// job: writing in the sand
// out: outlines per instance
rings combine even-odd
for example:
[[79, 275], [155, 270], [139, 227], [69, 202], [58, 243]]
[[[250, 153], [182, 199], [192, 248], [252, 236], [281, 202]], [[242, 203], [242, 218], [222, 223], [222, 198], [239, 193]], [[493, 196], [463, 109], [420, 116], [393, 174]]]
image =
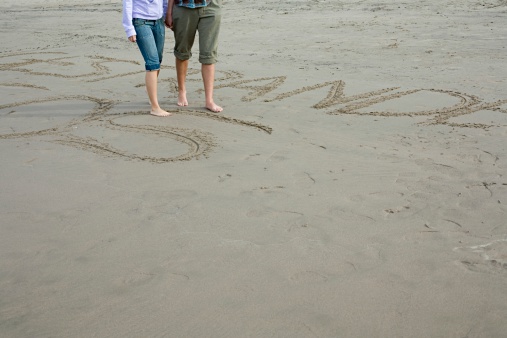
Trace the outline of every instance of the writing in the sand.
[[[326, 110], [327, 114], [335, 115], [346, 114], [383, 116], [432, 116], [425, 124], [444, 124], [457, 127], [489, 128], [495, 125], [480, 123], [462, 123], [452, 122], [451, 118], [488, 110], [507, 113], [507, 109], [502, 109], [502, 105], [507, 104], [507, 99], [487, 102], [476, 96], [454, 91], [439, 89], [422, 89], [402, 90], [398, 87], [392, 87], [348, 96], [344, 94], [345, 82], [341, 80], [335, 80], [304, 87], [278, 94], [273, 97], [264, 99], [265, 102], [280, 101], [306, 92], [318, 90], [322, 88], [329, 87], [328, 94], [310, 107], [321, 110]], [[454, 99], [448, 102], [457, 102], [446, 106], [442, 106], [434, 109], [408, 112], [398, 111], [372, 111], [367, 109], [373, 106], [407, 96], [425, 93], [438, 93]], [[286, 80], [287, 76], [276, 76], [278, 77], [258, 78], [249, 80], [237, 79], [217, 85], [217, 89], [229, 87], [246, 90], [247, 94], [242, 97], [242, 101], [251, 101], [266, 96], [280, 87]]]
[[[109, 98], [100, 98], [79, 94], [68, 93], [67, 95], [51, 96], [0, 105], [0, 109], [7, 112], [0, 117], [10, 117], [2, 120], [2, 124], [9, 123], [16, 115], [15, 107], [39, 105], [49, 102], [81, 100], [91, 102], [94, 106], [88, 113], [63, 124], [39, 130], [23, 131], [12, 125], [3, 125], [3, 129], [10, 132], [0, 134], [0, 140], [9, 139], [38, 137], [44, 140], [93, 152], [97, 154], [129, 160], [136, 160], [159, 163], [189, 160], [194, 158], [207, 157], [210, 150], [216, 143], [212, 135], [204, 131], [158, 125], [146, 125], [122, 123], [122, 118], [128, 116], [145, 115], [142, 111], [131, 112], [111, 113], [112, 108], [118, 103]], [[455, 127], [491, 128], [504, 126], [499, 122], [483, 123], [459, 121], [456, 117], [482, 111], [492, 111], [507, 113], [503, 105], [507, 104], [507, 99], [488, 102], [476, 96], [456, 91], [435, 88], [403, 90], [398, 87], [390, 87], [351, 95], [345, 93], [346, 85], [342, 80], [328, 81], [283, 92], [282, 86], [289, 82], [286, 76], [279, 76], [244, 79], [244, 75], [235, 71], [222, 71], [217, 78], [216, 90], [232, 88], [246, 92], [240, 100], [247, 102], [258, 100], [269, 102], [281, 101], [307, 92], [320, 93], [328, 93], [307, 105], [326, 114], [335, 115], [349, 114], [381, 116], [424, 116], [429, 117], [422, 124], [442, 124]], [[36, 86], [31, 83], [30, 77], [37, 76], [58, 78], [56, 90], [62, 87], [58, 82], [78, 78], [84, 83], [92, 83], [140, 74], [139, 72], [115, 73], [110, 63], [138, 63], [131, 60], [125, 60], [95, 56], [71, 56], [61, 52], [37, 52], [35, 53], [19, 53], [0, 57], [4, 62], [0, 64], [0, 71], [19, 72], [28, 77], [26, 82], [0, 83], [4, 87], [24, 87], [43, 92], [53, 90], [44, 86]], [[78, 125], [85, 125], [93, 128], [97, 127], [172, 139], [187, 146], [187, 151], [176, 156], [160, 157], [137, 154], [118, 148], [102, 140], [77, 135], [74, 131]], [[412, 94], [415, 99], [435, 95], [440, 96], [438, 108], [415, 111], [396, 111], [383, 108], [376, 110], [374, 108], [401, 98], [411, 100]], [[175, 113], [195, 116], [255, 129], [271, 135], [272, 127], [259, 123], [243, 120], [223, 114], [214, 114], [199, 110], [179, 109]], [[76, 63], [88, 64], [92, 70], [81, 74], [65, 74], [66, 68], [75, 72]], [[54, 72], [35, 71], [35, 64], [58, 65], [58, 71]], [[165, 81], [171, 85], [171, 91], [177, 93], [176, 81], [169, 76]], [[189, 76], [199, 74], [199, 70], [189, 70]], [[21, 56], [30, 56], [26, 60], [19, 61]], [[423, 102], [422, 107], [431, 106]], [[174, 69], [165, 65], [165, 69]]]

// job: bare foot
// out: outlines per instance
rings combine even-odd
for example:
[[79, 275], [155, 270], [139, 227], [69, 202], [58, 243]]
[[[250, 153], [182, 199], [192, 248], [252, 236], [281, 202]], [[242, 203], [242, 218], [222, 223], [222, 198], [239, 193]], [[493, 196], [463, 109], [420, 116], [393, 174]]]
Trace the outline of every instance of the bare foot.
[[151, 110], [150, 114], [156, 116], [160, 117], [164, 117], [172, 115], [172, 114], [160, 108], [155, 109]]
[[222, 112], [223, 110], [223, 108], [217, 105], [213, 102], [211, 102], [206, 104], [206, 108], [212, 112], [217, 113]]
[[184, 93], [179, 93], [178, 96], [178, 106], [188, 106], [188, 102], [186, 96], [186, 92]]

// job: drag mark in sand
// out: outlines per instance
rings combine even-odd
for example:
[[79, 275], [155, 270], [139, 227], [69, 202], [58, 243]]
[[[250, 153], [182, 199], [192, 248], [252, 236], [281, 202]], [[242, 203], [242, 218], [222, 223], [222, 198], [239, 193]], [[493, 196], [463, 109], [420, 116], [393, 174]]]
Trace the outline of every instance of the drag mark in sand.
[[[64, 124], [43, 130], [24, 132], [16, 132], [0, 135], [0, 139], [28, 138], [38, 136], [50, 136], [54, 138], [47, 141], [89, 151], [103, 156], [118, 157], [124, 159], [145, 161], [155, 163], [159, 163], [188, 160], [206, 155], [214, 145], [213, 139], [210, 135], [194, 130], [187, 130], [160, 126], [138, 125], [124, 125], [114, 122], [117, 118], [130, 115], [145, 115], [144, 111], [112, 115], [105, 114], [113, 107], [113, 102], [85, 96], [68, 96], [70, 97], [50, 98], [28, 101], [20, 103], [0, 106], [1, 109], [37, 103], [66, 100], [81, 100], [95, 102], [95, 107], [82, 118], [72, 120]], [[167, 157], [158, 157], [134, 154], [119, 149], [90, 137], [82, 137], [71, 134], [78, 125], [92, 127], [102, 127], [119, 130], [125, 130], [168, 138], [188, 145], [188, 152], [177, 156]]]
[[[41, 52], [39, 53], [35, 52], [33, 53], [12, 53], [1, 56], [1, 58], [27, 56], [30, 58], [19, 61], [7, 63], [0, 65], [0, 71], [15, 71], [35, 76], [47, 76], [66, 79], [77, 78], [97, 77], [97, 78], [86, 80], [86, 82], [96, 82], [108, 79], [128, 76], [135, 74], [143, 73], [145, 71], [137, 71], [104, 76], [104, 74], [111, 74], [112, 69], [104, 64], [108, 63], [125, 63], [139, 65], [141, 64], [137, 61], [113, 58], [96, 55], [92, 56], [83, 56], [89, 65], [94, 71], [76, 74], [66, 74], [54, 72], [39, 72], [27, 67], [37, 65], [55, 65], [64, 70], [66, 66], [71, 72], [75, 68], [82, 68], [80, 63], [74, 61], [82, 56], [70, 56], [66, 53], [54, 52]], [[32, 55], [46, 55], [55, 54], [64, 56], [53, 58], [36, 58]]]
[[[138, 160], [158, 163], [187, 160], [198, 157], [207, 153], [214, 144], [211, 137], [203, 133], [196, 131], [188, 131], [181, 129], [157, 126], [127, 126], [118, 124], [114, 120], [119, 117], [118, 115], [105, 115], [114, 106], [112, 101], [85, 96], [69, 96], [65, 97], [55, 97], [4, 105], [0, 106], [0, 109], [17, 107], [25, 105], [57, 101], [79, 100], [95, 102], [95, 107], [87, 114], [83, 117], [74, 119], [68, 122], [54, 127], [41, 130], [24, 132], [16, 132], [0, 135], [0, 139], [5, 139], [28, 138], [38, 136], [51, 136], [54, 138], [47, 141], [90, 151], [99, 155], [118, 157], [125, 159]], [[189, 148], [187, 152], [181, 155], [172, 157], [157, 157], [134, 154], [115, 148], [108, 144], [89, 137], [84, 138], [71, 134], [78, 125], [95, 126], [100, 126], [132, 131], [158, 136], [169, 137], [179, 142], [185, 143]], [[120, 115], [140, 115], [144, 113], [129, 113]]]
[[[487, 102], [477, 96], [450, 90], [432, 88], [404, 90], [400, 91], [400, 87], [391, 87], [349, 96], [344, 95], [345, 81], [337, 80], [303, 87], [285, 93], [277, 94], [272, 98], [265, 98], [264, 102], [280, 101], [304, 93], [329, 87], [328, 95], [310, 107], [321, 110], [330, 108], [337, 105], [344, 105], [340, 108], [326, 111], [327, 114], [333, 115], [352, 114], [356, 115], [394, 117], [407, 116], [433, 116], [428, 120], [420, 124], [427, 125], [447, 125], [453, 127], [487, 129], [493, 127], [500, 127], [506, 125], [468, 122], [454, 122], [450, 119], [483, 111], [493, 111], [501, 113], [507, 113], [507, 109], [501, 107], [507, 103], [507, 99]], [[457, 99], [458, 103], [438, 108], [416, 111], [392, 111], [366, 110], [372, 106], [410, 96], [410, 95], [425, 94], [441, 94], [451, 99]], [[275, 77], [246, 80], [236, 80], [232, 82], [219, 84], [215, 89], [230, 88], [249, 90], [248, 94], [242, 97], [242, 101], [250, 102], [278, 89], [286, 80], [287, 76], [279, 76]], [[257, 82], [261, 85], [250, 85]], [[261, 83], [271, 81], [265, 85]]]
[[[231, 87], [239, 89], [245, 89], [250, 91], [247, 96], [243, 96], [241, 100], [245, 102], [250, 102], [274, 90], [282, 84], [285, 80], [287, 76], [279, 76], [275, 77], [269, 77], [250, 80], [241, 80], [233, 82], [227, 84], [219, 85], [215, 86], [215, 89], [219, 89], [227, 87]], [[247, 83], [256, 82], [260, 82], [271, 81], [270, 83], [260, 86], [256, 86], [244, 85]]]
[[[164, 163], [178, 161], [186, 161], [204, 154], [207, 148], [201, 148], [199, 144], [193, 139], [184, 135], [171, 132], [166, 132], [166, 134], [171, 134], [170, 137], [185, 144], [189, 145], [190, 150], [188, 152], [178, 156], [170, 157], [157, 157], [130, 153], [126, 151], [113, 147], [109, 144], [102, 142], [90, 137], [84, 138], [71, 135], [63, 135], [63, 138], [54, 140], [52, 142], [67, 146], [71, 146], [79, 149], [86, 150], [99, 155], [107, 157], [115, 157], [127, 160], [135, 160], [156, 163]], [[142, 132], [147, 132], [142, 128], [140, 128], [135, 131]], [[148, 134], [154, 134], [148, 130]]]
[[[211, 150], [216, 144], [212, 135], [203, 131], [155, 125], [134, 125], [122, 124], [117, 121], [120, 117], [133, 116], [145, 116], [146, 112], [130, 112], [115, 114], [107, 114], [114, 105], [113, 101], [86, 96], [64, 96], [62, 97], [51, 97], [9, 104], [1, 105], [0, 110], [4, 109], [49, 102], [80, 100], [93, 102], [94, 106], [88, 113], [81, 117], [72, 119], [68, 122], [49, 128], [38, 130], [22, 132], [18, 132], [11, 127], [12, 133], [0, 134], [0, 139], [11, 139], [49, 136], [54, 138], [45, 141], [73, 147], [108, 157], [115, 157], [127, 160], [135, 160], [156, 163], [163, 163], [179, 161], [187, 161], [193, 159], [198, 159], [202, 156], [206, 158]], [[72, 134], [77, 126], [94, 127], [102, 127], [106, 129], [140, 133], [150, 137], [155, 136], [164, 139], [172, 139], [187, 146], [188, 150], [184, 153], [176, 156], [164, 157], [158, 157], [132, 153], [117, 148], [91, 137], [82, 137]], [[235, 124], [257, 129], [268, 134], [272, 132], [271, 128], [261, 124], [200, 111], [184, 110], [175, 110], [172, 114], [183, 114], [209, 118], [221, 122]], [[12, 115], [17, 111], [9, 111], [6, 115]]]
[[208, 118], [214, 120], [222, 122], [234, 124], [254, 128], [269, 134], [273, 131], [271, 127], [259, 123], [247, 121], [235, 118], [228, 117], [223, 115], [194, 110], [179, 110], [175, 113], [178, 113], [195, 116]]
[[[84, 121], [88, 121], [102, 115], [112, 107], [113, 101], [86, 96], [66, 96], [64, 97], [51, 97], [15, 103], [3, 105], [0, 105], [0, 110], [8, 108], [12, 108], [34, 104], [58, 101], [76, 100], [89, 101], [95, 103], [94, 108], [82, 119], [74, 119], [64, 125], [40, 130], [24, 132], [16, 132], [5, 134], [0, 134], [0, 139], [4, 139], [25, 138], [34, 136], [51, 135], [55, 135], [59, 133], [70, 129], [74, 126]], [[16, 112], [10, 112], [7, 114], [11, 115]]]
[[[95, 102], [95, 108], [81, 116], [45, 129], [26, 131], [16, 131], [17, 127], [7, 126], [3, 130], [9, 129], [9, 133], [0, 134], [0, 139], [9, 139], [39, 137], [45, 137], [45, 141], [73, 147], [109, 157], [114, 157], [130, 160], [137, 160], [158, 163], [184, 161], [203, 156], [206, 157], [212, 148], [216, 145], [213, 137], [208, 133], [196, 130], [148, 125], [131, 125], [121, 124], [117, 121], [119, 117], [145, 115], [144, 112], [130, 112], [112, 115], [108, 113], [115, 104], [113, 101], [84, 95], [71, 95], [42, 98], [0, 105], [0, 110], [10, 108], [61, 101], [59, 102], [78, 100]], [[1, 55], [1, 59], [15, 58], [15, 62], [7, 62], [0, 65], [0, 71], [20, 72], [32, 76], [42, 76], [63, 79], [80, 79], [85, 82], [96, 82], [138, 74], [144, 71], [137, 71], [114, 74], [108, 63], [125, 63], [139, 65], [140, 62], [96, 55], [92, 56], [74, 56], [61, 52], [20, 52]], [[91, 137], [81, 137], [73, 133], [79, 124], [83, 127], [101, 127], [106, 129], [133, 132], [165, 139], [169, 138], [186, 145], [188, 149], [185, 153], [176, 156], [166, 157], [157, 157], [131, 153]], [[176, 114], [184, 114], [211, 119], [219, 122], [234, 124], [256, 129], [270, 134], [273, 130], [268, 126], [235, 118], [205, 112], [182, 109], [172, 112]], [[49, 88], [30, 84], [29, 83], [0, 83], [3, 87], [22, 87], [34, 89], [49, 90]], [[235, 71], [223, 71], [217, 80], [228, 81], [241, 78], [241, 74]], [[55, 66], [58, 70], [54, 72], [47, 71], [43, 72], [34, 70], [30, 67], [42, 65]], [[75, 74], [75, 69], [84, 69], [83, 63], [87, 64], [94, 71]], [[3, 114], [12, 118], [16, 117], [16, 109]], [[200, 74], [199, 70], [189, 69], [189, 75]], [[176, 84], [170, 79], [166, 81], [177, 91]], [[169, 65], [162, 68], [174, 68]]]
[[128, 155], [125, 153], [121, 153], [116, 150], [110, 152], [130, 159], [135, 159], [157, 163], [180, 161], [185, 161], [202, 156], [206, 156], [215, 144], [213, 137], [209, 134], [196, 130], [188, 130], [181, 128], [176, 128], [163, 126], [145, 125], [129, 125], [121, 124], [115, 121], [118, 117], [138, 115], [146, 115], [146, 112], [133, 112], [108, 116], [105, 121], [110, 123], [103, 126], [115, 130], [132, 131], [152, 135], [171, 138], [188, 146], [188, 151], [180, 156], [161, 158], [136, 155]]
[[[337, 105], [343, 106], [326, 111], [327, 114], [334, 115], [349, 114], [390, 117], [403, 116], [433, 116], [421, 124], [434, 125], [438, 124], [456, 127], [481, 128], [485, 129], [503, 125], [472, 122], [453, 122], [451, 119], [481, 111], [493, 111], [505, 114], [507, 110], [501, 106], [507, 104], [507, 99], [493, 102], [487, 102], [474, 95], [448, 90], [431, 88], [427, 89], [415, 89], [400, 91], [400, 87], [391, 87], [348, 96], [344, 94], [345, 82], [341, 80], [334, 80], [296, 89], [288, 92], [277, 94], [272, 98], [265, 98], [264, 102], [280, 101], [307, 92], [318, 90], [329, 86], [328, 95], [310, 107], [321, 110], [329, 109]], [[1, 56], [2, 58], [28, 56], [28, 59], [0, 65], [0, 70], [17, 71], [36, 76], [50, 76], [62, 78], [83, 78], [90, 77], [85, 82], [97, 82], [110, 79], [138, 74], [142, 71], [113, 74], [111, 69], [104, 64], [109, 63], [128, 63], [139, 65], [139, 61], [125, 60], [101, 56], [83, 56], [95, 71], [73, 75], [51, 72], [38, 72], [25, 67], [30, 65], [39, 64], [57, 65], [61, 67], [70, 66], [74, 68], [75, 64], [72, 60], [79, 56], [69, 56], [61, 52], [29, 52], [25, 53], [13, 53]], [[286, 80], [288, 76], [279, 76], [244, 79], [242, 73], [235, 71], [221, 71], [216, 79], [217, 83], [214, 89], [232, 88], [249, 91], [240, 99], [246, 103], [264, 97], [282, 86]], [[405, 112], [366, 110], [370, 107], [412, 95], [420, 94], [423, 93], [432, 93], [446, 95], [450, 98], [458, 99], [458, 103], [439, 108], [417, 111]], [[56, 58], [34, 58], [33, 55], [64, 55]], [[170, 79], [165, 81], [170, 83], [173, 91], [177, 90], [176, 84]], [[194, 75], [200, 72], [196, 69], [189, 69], [188, 75]], [[202, 116], [210, 118], [215, 118], [210, 114]], [[163, 68], [175, 68], [168, 66], [163, 66]]]
[[[387, 117], [414, 116], [430, 116], [428, 120], [419, 123], [426, 125], [447, 125], [453, 127], [482, 128], [500, 127], [505, 125], [473, 122], [456, 122], [451, 119], [481, 111], [491, 111], [502, 114], [507, 113], [503, 105], [507, 104], [507, 99], [488, 102], [474, 95], [442, 89], [418, 89], [402, 90], [398, 87], [390, 87], [349, 95], [345, 94], [346, 83], [342, 80], [327, 81], [281, 93], [275, 93], [287, 80], [286, 75], [245, 79], [242, 73], [235, 71], [221, 71], [217, 74], [215, 90], [231, 88], [247, 91], [240, 101], [249, 102], [260, 99], [266, 102], [281, 101], [305, 93], [329, 87], [326, 95], [310, 107], [317, 110], [324, 110], [326, 114], [333, 115], [352, 114], [364, 116], [383, 116]], [[53, 142], [78, 148], [107, 156], [158, 163], [187, 160], [202, 156], [206, 157], [215, 144], [211, 134], [197, 130], [148, 125], [130, 125], [117, 123], [119, 117], [144, 115], [144, 112], [131, 112], [111, 115], [107, 114], [115, 104], [112, 100], [82, 95], [67, 95], [69, 96], [51, 97], [1, 105], [0, 110], [4, 109], [55, 101], [83, 100], [95, 103], [95, 107], [83, 116], [72, 119], [67, 123], [44, 129], [20, 132], [11, 126], [6, 126], [4, 130], [10, 129], [10, 133], [0, 134], [0, 139], [7, 139], [48, 136], [54, 137]], [[0, 71], [20, 72], [32, 76], [44, 76], [62, 79], [81, 79], [86, 83], [91, 83], [138, 74], [143, 71], [114, 73], [107, 63], [140, 65], [138, 61], [101, 56], [74, 56], [61, 52], [35, 52], [11, 53], [0, 56], [2, 60], [13, 58], [12, 62], [7, 62], [0, 65]], [[91, 127], [99, 127], [172, 139], [188, 146], [188, 151], [180, 155], [168, 157], [157, 157], [131, 153], [116, 148], [105, 142], [88, 137], [82, 138], [72, 133], [74, 128], [80, 124]], [[433, 94], [440, 95], [441, 107], [416, 111], [372, 110], [373, 106], [387, 103], [420, 94], [430, 107], [432, 98], [424, 97]], [[172, 113], [189, 115], [252, 128], [270, 134], [274, 131], [271, 127], [258, 123], [203, 111], [184, 109], [180, 108]], [[0, 85], [6, 87], [21, 87], [49, 91], [48, 87], [18, 82], [7, 82]], [[40, 72], [30, 68], [34, 65], [42, 65], [55, 66], [55, 71]], [[168, 83], [172, 92], [177, 92], [177, 85], [173, 78], [160, 80]], [[83, 62], [93, 71], [75, 74], [75, 69], [84, 69]], [[17, 115], [14, 109], [3, 114], [12, 118]], [[198, 75], [200, 71], [196, 69], [189, 69], [188, 75]], [[199, 81], [190, 77], [189, 81]], [[175, 68], [170, 66], [162, 66], [171, 69]], [[273, 97], [265, 97], [272, 93]], [[425, 107], [424, 101], [420, 106]]]
[[0, 86], [11, 87], [15, 87], [28, 88], [44, 90], [48, 91], [49, 90], [47, 87], [34, 85], [25, 83], [0, 83]]

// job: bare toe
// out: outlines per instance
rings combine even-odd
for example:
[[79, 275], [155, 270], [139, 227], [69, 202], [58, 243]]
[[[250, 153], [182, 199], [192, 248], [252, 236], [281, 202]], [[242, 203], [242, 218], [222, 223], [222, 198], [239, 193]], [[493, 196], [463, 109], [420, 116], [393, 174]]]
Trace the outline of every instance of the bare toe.
[[223, 110], [223, 108], [213, 103], [211, 104], [206, 105], [206, 108], [212, 112], [217, 113], [222, 112]]
[[162, 109], [155, 109], [157, 110], [153, 110], [149, 113], [152, 115], [160, 117], [164, 117], [172, 115], [172, 114]]
[[178, 106], [188, 106], [188, 101], [186, 97], [186, 93], [179, 93], [178, 98]]

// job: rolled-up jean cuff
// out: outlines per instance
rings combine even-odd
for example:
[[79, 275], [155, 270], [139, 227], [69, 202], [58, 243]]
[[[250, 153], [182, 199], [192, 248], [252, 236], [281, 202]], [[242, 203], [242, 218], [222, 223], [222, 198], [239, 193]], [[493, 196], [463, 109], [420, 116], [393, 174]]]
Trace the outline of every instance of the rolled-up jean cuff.
[[146, 71], [156, 71], [160, 70], [161, 66], [160, 64], [147, 65], [146, 63], [145, 67]]
[[156, 20], [152, 20], [138, 19], [134, 18], [133, 23], [137, 37], [136, 42], [144, 58], [146, 71], [154, 71], [160, 69], [163, 56], [164, 43], [165, 39], [165, 28], [163, 18]]

